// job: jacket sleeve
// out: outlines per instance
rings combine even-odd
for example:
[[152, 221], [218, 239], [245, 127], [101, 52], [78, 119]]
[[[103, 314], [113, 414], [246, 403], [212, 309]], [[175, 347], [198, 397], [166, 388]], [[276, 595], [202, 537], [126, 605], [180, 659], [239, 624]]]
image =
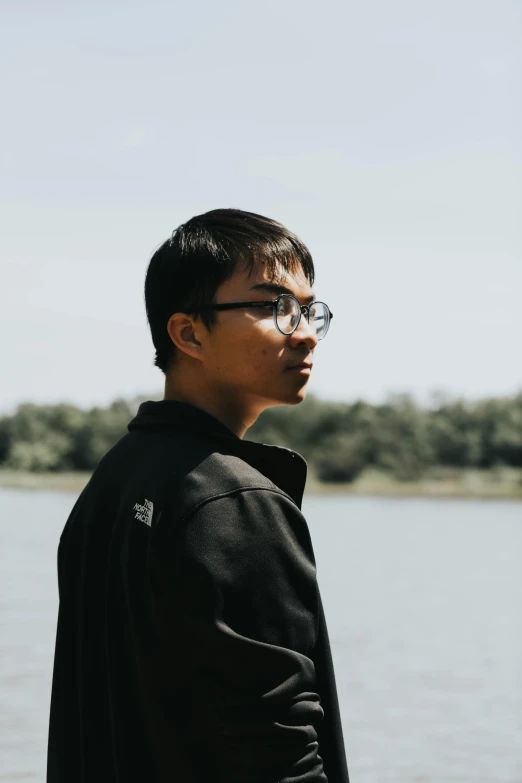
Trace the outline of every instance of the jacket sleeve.
[[318, 726], [324, 715], [316, 688], [315, 669], [311, 655], [317, 639], [319, 616], [315, 561], [307, 523], [297, 506], [285, 495], [271, 489], [244, 489], [210, 500], [192, 512], [182, 525], [177, 573], [185, 603], [192, 661], [192, 708], [199, 742], [213, 755], [217, 781], [231, 783], [328, 783], [318, 745]]

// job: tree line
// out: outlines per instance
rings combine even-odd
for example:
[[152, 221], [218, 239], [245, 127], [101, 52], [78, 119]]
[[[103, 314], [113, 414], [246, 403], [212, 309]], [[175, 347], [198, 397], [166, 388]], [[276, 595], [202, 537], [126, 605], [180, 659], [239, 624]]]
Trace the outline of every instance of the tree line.
[[[319, 480], [327, 482], [351, 482], [369, 466], [388, 472], [400, 481], [416, 481], [435, 466], [489, 468], [500, 466], [522, 467], [522, 391], [515, 396], [474, 401], [436, 397], [429, 406], [420, 407], [409, 394], [392, 395], [384, 404], [371, 404], [361, 400], [350, 403], [324, 401], [311, 394], [298, 406], [283, 406], [267, 409], [245, 435], [246, 439], [289, 447], [302, 454]], [[40, 405], [29, 403], [20, 404], [14, 414], [0, 417], [0, 468], [38, 472], [55, 471], [91, 471], [110, 447], [127, 432], [127, 426], [142, 401], [154, 397], [140, 397], [130, 400], [119, 398], [106, 407], [96, 407], [86, 410], [70, 404]]]

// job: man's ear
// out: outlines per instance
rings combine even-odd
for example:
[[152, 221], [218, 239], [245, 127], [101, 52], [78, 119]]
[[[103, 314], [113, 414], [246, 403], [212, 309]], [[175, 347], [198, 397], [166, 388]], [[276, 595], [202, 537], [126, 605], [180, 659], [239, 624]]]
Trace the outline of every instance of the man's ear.
[[170, 338], [179, 350], [193, 358], [201, 360], [203, 357], [203, 352], [201, 344], [197, 338], [202, 325], [186, 314], [178, 312], [172, 315], [168, 321], [167, 328]]

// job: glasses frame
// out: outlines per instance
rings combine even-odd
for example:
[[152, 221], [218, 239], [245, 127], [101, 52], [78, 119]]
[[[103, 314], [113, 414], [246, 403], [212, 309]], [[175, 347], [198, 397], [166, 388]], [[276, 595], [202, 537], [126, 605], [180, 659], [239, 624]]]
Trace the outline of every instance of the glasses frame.
[[[245, 307], [255, 307], [272, 308], [274, 323], [279, 332], [287, 337], [294, 332], [298, 327], [300, 323], [301, 317], [304, 314], [309, 324], [310, 308], [314, 305], [320, 303], [324, 306], [328, 315], [328, 319], [325, 331], [321, 338], [317, 341], [323, 340], [329, 329], [330, 322], [333, 318], [333, 314], [325, 302], [318, 300], [313, 301], [308, 305], [302, 305], [293, 294], [282, 293], [274, 300], [247, 302], [224, 303], [213, 305], [205, 305], [198, 308], [199, 311], [210, 310], [224, 310]], [[283, 332], [280, 328], [277, 322], [277, 309], [279, 300], [284, 297], [290, 297], [296, 301], [300, 309], [300, 316], [296, 325], [292, 331], [288, 333]]]

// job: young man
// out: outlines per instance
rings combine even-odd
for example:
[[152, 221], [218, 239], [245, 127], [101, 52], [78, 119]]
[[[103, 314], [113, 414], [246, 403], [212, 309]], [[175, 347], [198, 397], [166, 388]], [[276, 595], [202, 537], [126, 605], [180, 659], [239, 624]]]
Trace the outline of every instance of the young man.
[[313, 261], [303, 242], [275, 221], [241, 210], [223, 209], [197, 216], [181, 226], [153, 255], [146, 274], [145, 303], [156, 354], [155, 363], [165, 374], [164, 400], [143, 402], [123, 438], [101, 459], [68, 518], [58, 549], [59, 610], [49, 732], [48, 783], [134, 783], [349, 783], [332, 659], [308, 526], [300, 510], [306, 477], [305, 459], [288, 449], [242, 439], [264, 408], [277, 405], [296, 405], [304, 399], [317, 343], [326, 335], [332, 314], [324, 303], [315, 302]]

